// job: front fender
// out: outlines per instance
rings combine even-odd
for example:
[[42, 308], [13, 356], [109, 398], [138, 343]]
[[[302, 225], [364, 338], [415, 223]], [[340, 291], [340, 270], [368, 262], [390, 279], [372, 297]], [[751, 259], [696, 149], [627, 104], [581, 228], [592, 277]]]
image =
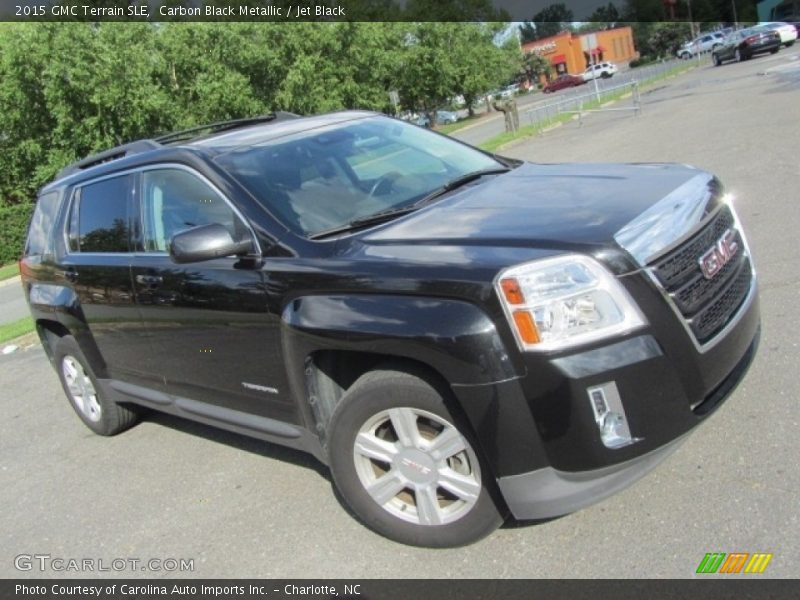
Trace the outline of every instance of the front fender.
[[451, 385], [488, 383], [506, 380], [517, 376], [510, 356], [498, 333], [494, 323], [483, 311], [473, 304], [456, 300], [414, 296], [364, 295], [335, 295], [331, 296], [308, 296], [295, 299], [286, 306], [282, 314], [284, 352], [289, 365], [302, 367], [307, 356], [317, 350], [345, 350], [408, 358], [424, 363], [439, 372]]

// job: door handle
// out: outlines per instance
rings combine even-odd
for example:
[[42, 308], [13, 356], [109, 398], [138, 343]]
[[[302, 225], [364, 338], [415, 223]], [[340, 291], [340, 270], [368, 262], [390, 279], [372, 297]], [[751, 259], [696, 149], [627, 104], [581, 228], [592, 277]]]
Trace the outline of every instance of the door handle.
[[156, 275], [140, 275], [142, 274], [136, 276], [136, 281], [141, 284], [145, 285], [151, 288], [158, 287], [163, 281], [163, 277]]
[[78, 278], [78, 273], [73, 267], [69, 267], [71, 268], [66, 269], [63, 274], [66, 279], [71, 282], [76, 282]]

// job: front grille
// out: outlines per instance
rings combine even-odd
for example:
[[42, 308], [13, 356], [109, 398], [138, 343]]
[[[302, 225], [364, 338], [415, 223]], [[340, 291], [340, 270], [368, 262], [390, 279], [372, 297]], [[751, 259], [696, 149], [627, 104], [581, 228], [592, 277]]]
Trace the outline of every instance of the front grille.
[[[752, 282], [752, 267], [741, 235], [735, 228], [735, 220], [729, 208], [725, 206], [711, 218], [710, 222], [691, 238], [650, 265], [651, 271], [666, 291], [698, 342], [702, 344], [710, 340], [726, 326], [746, 298]], [[738, 251], [723, 268], [710, 279], [706, 278], [701, 271], [699, 262], [701, 257], [712, 248], [728, 229], [733, 230]]]
[[728, 208], [724, 207], [706, 227], [685, 243], [658, 261], [655, 266], [655, 274], [664, 286], [671, 289], [684, 280], [686, 276], [695, 271], [699, 271], [698, 260], [722, 235], [728, 229], [734, 227], [733, 215]]
[[751, 270], [749, 260], [745, 259], [742, 263], [739, 273], [714, 300], [692, 319], [691, 328], [700, 342], [706, 341], [726, 325], [729, 319], [740, 305], [746, 296], [751, 284]]

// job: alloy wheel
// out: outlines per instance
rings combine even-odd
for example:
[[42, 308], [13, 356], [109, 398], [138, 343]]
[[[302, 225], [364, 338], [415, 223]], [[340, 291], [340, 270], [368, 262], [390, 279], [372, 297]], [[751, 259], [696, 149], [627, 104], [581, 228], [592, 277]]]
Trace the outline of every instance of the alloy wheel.
[[370, 418], [360, 429], [355, 439], [353, 453], [357, 475], [364, 489], [375, 502], [392, 515], [411, 523], [427, 526], [443, 525], [459, 520], [472, 510], [481, 492], [481, 475], [477, 457], [469, 443], [453, 425], [441, 417], [425, 410], [406, 407], [400, 407], [383, 411]]
[[90, 378], [81, 364], [76, 358], [70, 355], [65, 355], [62, 360], [61, 368], [71, 400], [81, 413], [91, 422], [99, 422], [102, 416], [102, 412], [95, 389]]

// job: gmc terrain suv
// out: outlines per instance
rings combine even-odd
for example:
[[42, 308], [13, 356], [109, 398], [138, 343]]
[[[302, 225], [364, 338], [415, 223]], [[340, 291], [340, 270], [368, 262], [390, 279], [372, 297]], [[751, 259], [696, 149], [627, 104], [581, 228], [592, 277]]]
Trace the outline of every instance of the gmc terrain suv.
[[21, 266], [24, 287], [42, 343], [78, 416], [96, 433], [110, 436], [132, 425], [144, 406], [309, 452], [328, 465], [342, 496], [365, 525], [396, 541], [425, 546], [452, 546], [472, 542], [494, 530], [509, 513], [520, 519], [541, 519], [569, 513], [615, 493], [651, 470], [723, 402], [743, 377], [757, 349], [759, 317], [755, 275], [747, 244], [729, 197], [714, 176], [686, 165], [532, 164], [495, 156], [404, 122], [367, 112], [344, 112], [304, 118], [284, 113], [208, 126], [113, 148], [66, 168], [39, 196]]

